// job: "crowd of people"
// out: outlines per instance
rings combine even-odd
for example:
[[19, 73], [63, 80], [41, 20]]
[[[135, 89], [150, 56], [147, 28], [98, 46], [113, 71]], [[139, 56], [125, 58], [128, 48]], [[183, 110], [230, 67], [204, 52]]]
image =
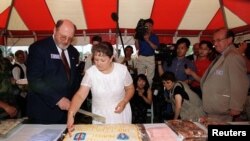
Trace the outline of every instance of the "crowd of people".
[[[75, 34], [76, 26], [69, 20], [59, 20], [55, 25], [52, 36], [38, 41], [29, 46], [28, 54], [20, 50], [15, 53], [15, 65], [0, 53], [0, 94], [0, 118], [2, 118], [2, 113], [7, 113], [5, 118], [15, 118], [27, 116], [30, 123], [49, 124], [55, 124], [66, 123], [69, 131], [73, 131], [75, 120], [75, 115], [86, 99], [91, 95], [91, 112], [105, 117], [107, 123], [147, 123], [147, 111], [154, 102], [154, 97], [161, 95], [163, 96], [162, 102], [173, 109], [167, 112], [172, 116], [168, 119], [182, 119], [196, 121], [200, 119], [210, 119], [218, 121], [250, 120], [250, 100], [249, 96], [250, 66], [249, 44], [244, 42], [235, 48], [234, 41], [234, 36], [232, 32], [225, 28], [218, 29], [213, 35], [213, 42], [207, 41], [203, 41], [195, 44], [193, 48], [194, 54], [186, 57], [190, 44], [189, 38], [180, 38], [176, 43], [176, 54], [171, 61], [159, 60], [155, 60], [155, 51], [159, 45], [158, 36], [153, 33], [153, 27], [154, 23], [152, 19], [147, 19], [144, 24], [147, 28], [147, 32], [140, 38], [135, 39], [135, 44], [138, 58], [131, 57], [134, 51], [132, 46], [127, 46], [124, 51], [125, 57], [119, 57], [115, 56], [114, 49], [110, 43], [102, 40], [101, 36], [94, 36], [92, 40], [92, 54], [87, 57], [84, 62], [80, 66], [79, 57], [79, 53], [71, 44]], [[152, 94], [157, 89], [154, 85], [153, 79], [157, 74], [159, 75], [160, 87], [164, 90], [156, 95]], [[22, 86], [15, 84], [18, 79], [28, 79], [28, 86]], [[162, 117], [158, 122], [166, 120], [166, 117]], [[14, 93], [14, 88], [19, 89], [18, 93]], [[93, 124], [99, 124], [99, 122], [93, 120]], [[244, 113], [247, 118], [242, 117]]]

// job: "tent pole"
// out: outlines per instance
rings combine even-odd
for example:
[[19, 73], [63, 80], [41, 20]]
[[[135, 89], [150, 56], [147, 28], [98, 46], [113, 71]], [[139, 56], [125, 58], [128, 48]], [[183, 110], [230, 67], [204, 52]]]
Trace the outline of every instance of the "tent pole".
[[228, 24], [225, 12], [223, 0], [219, 0], [220, 4], [220, 8], [222, 11], [223, 17], [225, 24], [226, 29], [230, 28], [228, 26]]
[[10, 21], [9, 22], [11, 14], [14, 6], [15, 0], [12, 0], [10, 7], [9, 15], [8, 15], [6, 23], [4, 30], [4, 43], [6, 47], [7, 45], [7, 40], [8, 36], [7, 32], [9, 23]]

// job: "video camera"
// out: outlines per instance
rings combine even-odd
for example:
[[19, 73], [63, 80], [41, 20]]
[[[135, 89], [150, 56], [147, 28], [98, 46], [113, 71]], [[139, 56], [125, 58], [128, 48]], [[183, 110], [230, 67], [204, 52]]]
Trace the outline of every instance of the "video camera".
[[167, 63], [167, 64], [169, 67], [172, 63], [172, 60], [176, 57], [177, 53], [176, 52], [176, 48], [174, 44], [166, 44], [162, 43], [158, 46], [160, 47], [155, 51], [156, 53], [155, 52], [155, 57], [156, 61], [168, 62]]
[[142, 40], [144, 40], [144, 36], [147, 32], [148, 31], [148, 27], [146, 26], [145, 25], [145, 21], [147, 20], [141, 19], [140, 19], [137, 24], [137, 26], [135, 30], [136, 30], [135, 39]]

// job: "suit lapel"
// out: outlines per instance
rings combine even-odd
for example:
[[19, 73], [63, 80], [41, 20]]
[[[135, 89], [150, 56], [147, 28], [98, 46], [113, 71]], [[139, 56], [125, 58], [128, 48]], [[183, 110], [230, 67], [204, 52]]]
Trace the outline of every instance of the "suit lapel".
[[209, 66], [206, 71], [203, 75], [202, 80], [201, 78], [201, 83], [203, 83], [207, 78], [213, 74], [216, 69], [220, 66], [224, 59], [224, 57], [222, 56], [217, 56], [219, 57], [215, 59]]
[[221, 66], [225, 59], [225, 58], [230, 51], [230, 50], [234, 48], [233, 44], [232, 46], [231, 44], [225, 51], [218, 59], [217, 61], [215, 60], [213, 60], [217, 62], [214, 63], [213, 61], [211, 64], [204, 75], [204, 76], [201, 81], [202, 82], [206, 81], [206, 79], [207, 79], [213, 74], [214, 74], [217, 69]]

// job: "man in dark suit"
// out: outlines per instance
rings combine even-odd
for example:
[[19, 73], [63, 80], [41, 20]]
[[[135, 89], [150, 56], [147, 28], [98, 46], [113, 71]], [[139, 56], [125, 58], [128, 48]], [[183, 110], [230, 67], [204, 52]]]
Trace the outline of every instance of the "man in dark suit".
[[[67, 117], [67, 111], [70, 105], [70, 101], [73, 95], [79, 87], [80, 81], [79, 73], [76, 68], [76, 64], [78, 61], [79, 53], [71, 44], [73, 38], [75, 33], [76, 27], [71, 21], [67, 20], [59, 20], [56, 24], [54, 30], [53, 36], [47, 38], [36, 42], [32, 44], [29, 48], [29, 52], [27, 62], [27, 77], [30, 89], [28, 94], [27, 105], [27, 111], [28, 117], [31, 123], [50, 124], [55, 124], [66, 123]], [[62, 56], [64, 51], [64, 57]], [[66, 58], [65, 60], [64, 60], [61, 58]], [[66, 59], [68, 61], [65, 63]]]

